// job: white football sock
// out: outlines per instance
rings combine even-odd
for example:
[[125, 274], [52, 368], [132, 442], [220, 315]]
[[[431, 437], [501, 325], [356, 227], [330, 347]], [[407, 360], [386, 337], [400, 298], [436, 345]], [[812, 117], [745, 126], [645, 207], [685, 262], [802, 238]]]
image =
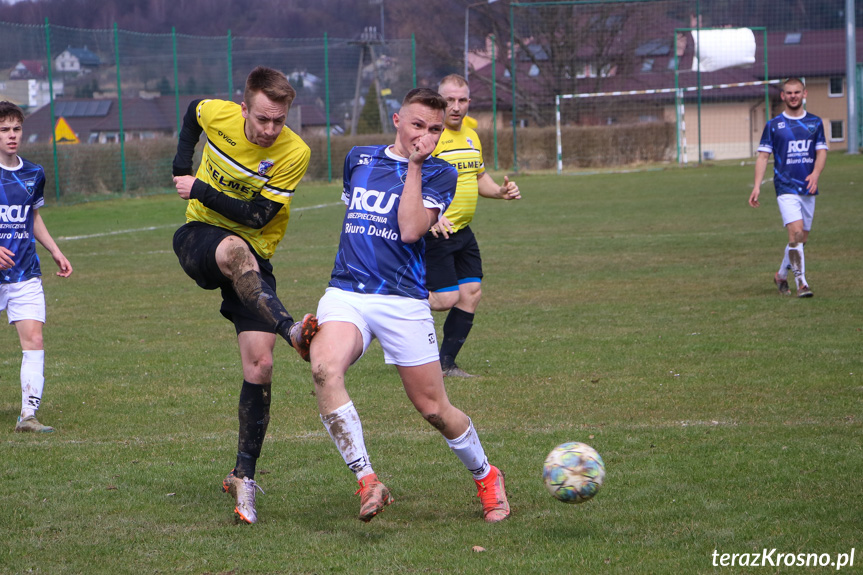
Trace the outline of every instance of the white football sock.
[[450, 448], [470, 472], [476, 480], [482, 480], [489, 474], [490, 468], [489, 463], [472, 422], [469, 419], [469, 427], [460, 437], [450, 440], [446, 440]]
[[34, 415], [40, 405], [44, 387], [44, 350], [25, 350], [23, 353], [20, 375], [22, 395], [22, 404], [21, 417], [24, 418]]
[[793, 245], [788, 244], [788, 256], [792, 271], [796, 281], [796, 285], [799, 289], [802, 286], [808, 285], [805, 278], [805, 262], [803, 245], [801, 242]]
[[369, 458], [364, 442], [362, 426], [358, 413], [352, 401], [349, 402], [327, 415], [321, 415], [321, 419], [331, 438], [336, 445], [348, 468], [355, 473], [357, 480], [374, 473]]
[[787, 244], [784, 250], [784, 256], [780, 267], [778, 271], [778, 275], [783, 278], [787, 278], [788, 272], [791, 266], [788, 255], [789, 247]]

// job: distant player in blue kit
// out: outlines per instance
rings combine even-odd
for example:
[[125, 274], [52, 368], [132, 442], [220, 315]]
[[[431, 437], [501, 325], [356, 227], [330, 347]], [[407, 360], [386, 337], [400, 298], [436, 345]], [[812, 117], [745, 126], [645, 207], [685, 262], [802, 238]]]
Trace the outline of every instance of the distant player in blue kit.
[[23, 353], [20, 375], [22, 395], [22, 408], [15, 427], [15, 432], [53, 432], [54, 428], [40, 423], [34, 416], [40, 405], [44, 387], [44, 361], [43, 328], [46, 318], [46, 309], [41, 277], [40, 263], [36, 249], [36, 240], [49, 252], [59, 269], [57, 276], [69, 277], [74, 270], [49, 233], [38, 211], [44, 204], [45, 175], [42, 167], [19, 157], [17, 153], [22, 140], [24, 113], [14, 103], [2, 101], [0, 105], [0, 311], [6, 310], [9, 323], [16, 326]]
[[771, 120], [766, 125], [759, 145], [755, 168], [755, 183], [748, 202], [753, 207], [759, 207], [760, 187], [765, 174], [770, 153], [774, 155], [774, 185], [782, 218], [788, 233], [788, 241], [781, 266], [774, 276], [774, 282], [782, 295], [791, 295], [786, 275], [789, 269], [794, 273], [797, 297], [804, 298], [813, 296], [805, 277], [804, 247], [812, 225], [819, 178], [825, 166], [828, 149], [822, 119], [802, 109], [807, 93], [803, 82], [797, 78], [791, 78], [784, 82], [781, 96], [786, 108], [784, 112]]
[[330, 283], [317, 308], [319, 331], [311, 342], [310, 355], [319, 411], [323, 423], [347, 465], [359, 481], [361, 501], [360, 520], [367, 522], [394, 500], [388, 488], [379, 481], [371, 465], [358, 412], [346, 391], [344, 379], [348, 368], [363, 355], [374, 338], [380, 340], [386, 364], [395, 364], [409, 399], [426, 420], [441, 433], [454, 453], [474, 477], [486, 522], [499, 522], [511, 514], [504, 487], [504, 474], [489, 463], [470, 418], [450, 403], [445, 390], [425, 280], [424, 235], [452, 202], [458, 174], [448, 162], [430, 157], [443, 131], [446, 101], [436, 92], [423, 88], [408, 91], [399, 112], [392, 116], [397, 133], [394, 145], [354, 147], [345, 158], [343, 200], [347, 207]]

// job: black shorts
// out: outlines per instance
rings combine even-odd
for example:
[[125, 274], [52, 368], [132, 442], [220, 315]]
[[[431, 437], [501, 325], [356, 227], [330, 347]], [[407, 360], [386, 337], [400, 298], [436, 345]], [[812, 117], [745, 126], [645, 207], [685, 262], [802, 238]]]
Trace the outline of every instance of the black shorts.
[[[237, 334], [244, 331], [253, 331], [275, 333], [275, 326], [261, 320], [258, 314], [246, 308], [237, 295], [229, 279], [223, 275], [216, 261], [216, 249], [223, 239], [230, 236], [240, 237], [223, 228], [200, 222], [189, 222], [178, 229], [174, 234], [173, 247], [182, 268], [200, 287], [209, 290], [220, 289], [223, 300], [220, 311], [225, 318], [234, 323]], [[249, 246], [250, 251], [256, 259], [264, 282], [276, 292], [276, 282], [269, 260], [263, 259]]]
[[426, 285], [428, 290], [432, 292], [439, 291], [450, 291], [457, 288], [461, 283], [480, 282], [483, 276], [482, 265], [479, 247], [473, 232], [469, 226], [451, 234], [447, 240], [440, 236], [436, 238], [429, 232], [425, 235]]

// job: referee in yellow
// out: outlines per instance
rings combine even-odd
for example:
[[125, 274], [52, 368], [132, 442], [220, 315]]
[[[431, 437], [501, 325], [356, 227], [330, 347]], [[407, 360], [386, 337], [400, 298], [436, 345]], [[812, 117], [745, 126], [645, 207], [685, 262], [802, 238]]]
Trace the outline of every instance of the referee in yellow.
[[476, 132], [465, 121], [469, 110], [470, 94], [468, 82], [460, 75], [453, 74], [445, 77], [439, 82], [438, 91], [446, 101], [445, 129], [432, 155], [447, 161], [458, 170], [458, 182], [454, 199], [445, 213], [425, 237], [426, 245], [427, 284], [431, 308], [436, 311], [450, 310], [444, 323], [440, 359], [444, 377], [473, 377], [456, 365], [455, 361], [472, 327], [475, 313], [481, 297], [482, 263], [478, 244], [470, 227], [476, 208], [478, 196], [497, 199], [512, 200], [522, 199], [518, 186], [505, 177], [502, 185], [498, 185], [485, 170], [481, 144]]
[[[248, 75], [242, 104], [216, 99], [193, 100], [184, 118], [173, 166], [174, 184], [181, 199], [188, 200], [186, 223], [174, 234], [173, 247], [182, 268], [201, 288], [222, 291], [221, 314], [235, 325], [242, 364], [243, 382], [239, 398], [239, 434], [236, 464], [221, 484], [236, 500], [235, 513], [243, 521], [251, 524], [257, 521], [255, 470], [269, 421], [274, 345], [278, 333], [308, 362], [310, 341], [317, 331], [317, 320], [311, 313], [296, 323], [276, 295], [276, 282], [270, 260], [286, 231], [293, 192], [307, 170], [311, 150], [286, 124], [288, 111], [296, 93], [282, 72], [259, 66]], [[195, 147], [202, 132], [207, 137], [197, 175], [191, 176]]]

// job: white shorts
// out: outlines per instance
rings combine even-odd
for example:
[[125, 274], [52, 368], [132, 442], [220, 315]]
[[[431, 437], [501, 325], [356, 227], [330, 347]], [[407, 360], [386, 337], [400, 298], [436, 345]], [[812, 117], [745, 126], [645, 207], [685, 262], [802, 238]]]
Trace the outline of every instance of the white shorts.
[[35, 320], [45, 323], [46, 317], [46, 307], [41, 277], [36, 277], [22, 282], [6, 284], [0, 284], [0, 312], [6, 309], [9, 324], [22, 320]]
[[434, 322], [428, 301], [390, 295], [359, 294], [329, 287], [319, 302], [316, 314], [320, 325], [329, 321], [339, 321], [351, 323], [357, 327], [363, 336], [363, 354], [375, 337], [379, 340], [384, 351], [385, 363], [401, 366], [412, 366], [423, 365], [439, 359]]
[[803, 228], [806, 232], [811, 230], [814, 213], [816, 195], [781, 194], [777, 197], [777, 201], [783, 221], [783, 226], [787, 226], [788, 224], [799, 220], [803, 220]]

